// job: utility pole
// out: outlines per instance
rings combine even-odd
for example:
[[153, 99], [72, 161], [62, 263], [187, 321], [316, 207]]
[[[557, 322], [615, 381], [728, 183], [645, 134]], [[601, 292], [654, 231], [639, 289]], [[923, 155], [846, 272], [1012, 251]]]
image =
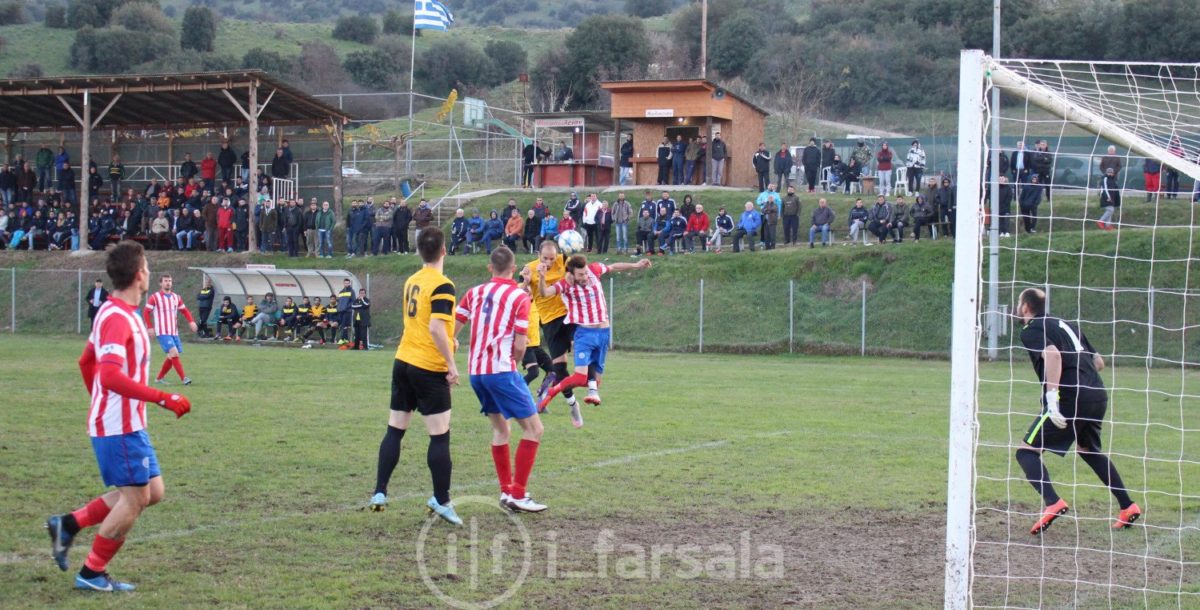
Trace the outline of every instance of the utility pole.
[[701, 29], [700, 73], [700, 79], [706, 79], [707, 49], [707, 30], [708, 0], [701, 0], [701, 14], [702, 18]]

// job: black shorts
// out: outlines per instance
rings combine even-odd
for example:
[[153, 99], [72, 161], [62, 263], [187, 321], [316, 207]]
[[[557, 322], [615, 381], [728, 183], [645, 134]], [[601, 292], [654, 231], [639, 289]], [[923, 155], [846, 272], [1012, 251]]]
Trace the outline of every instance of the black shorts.
[[538, 365], [540, 360], [539, 355], [545, 356], [540, 345], [536, 346], [527, 347], [524, 353], [522, 361], [523, 368], [527, 368], [532, 365]]
[[451, 410], [451, 400], [450, 387], [444, 372], [435, 372], [417, 367], [397, 359], [393, 365], [390, 410], [411, 412], [415, 409], [420, 415], [427, 416], [442, 413]]
[[1061, 429], [1051, 423], [1045, 410], [1034, 420], [1024, 438], [1024, 442], [1035, 448], [1047, 450], [1059, 455], [1064, 455], [1076, 442], [1092, 451], [1101, 451], [1101, 426], [1107, 410], [1107, 400], [1103, 400], [1075, 403], [1074, 396], [1063, 396], [1059, 406], [1067, 418], [1067, 427]]
[[555, 359], [570, 351], [576, 324], [564, 324], [566, 316], [562, 316], [541, 325], [542, 335], [542, 343], [547, 349], [551, 359]]

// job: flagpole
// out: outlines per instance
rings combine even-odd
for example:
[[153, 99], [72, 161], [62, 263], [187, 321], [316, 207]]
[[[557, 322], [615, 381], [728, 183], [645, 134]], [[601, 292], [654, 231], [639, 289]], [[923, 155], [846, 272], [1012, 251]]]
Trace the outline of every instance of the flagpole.
[[410, 78], [408, 120], [408, 136], [406, 139], [406, 173], [411, 175], [412, 171], [411, 167], [412, 159], [412, 135], [414, 126], [413, 119], [413, 111], [415, 59], [416, 13], [416, 3], [414, 2], [413, 24], [411, 37]]

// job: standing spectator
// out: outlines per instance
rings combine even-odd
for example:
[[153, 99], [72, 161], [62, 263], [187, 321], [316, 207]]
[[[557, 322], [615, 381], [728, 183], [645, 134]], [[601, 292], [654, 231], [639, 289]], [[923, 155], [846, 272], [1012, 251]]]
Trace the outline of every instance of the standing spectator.
[[756, 245], [762, 224], [761, 214], [755, 208], [755, 203], [747, 201], [744, 205], [744, 211], [740, 218], [736, 229], [733, 234], [733, 251], [736, 253], [741, 251], [741, 240], [748, 237], [748, 242], [749, 248], [752, 252], [756, 250]]
[[671, 148], [671, 158], [673, 166], [673, 174], [674, 184], [678, 185], [684, 183], [684, 176], [685, 162], [688, 144], [684, 139], [683, 135], [677, 135], [676, 139]]
[[530, 209], [527, 213], [527, 217], [524, 226], [522, 236], [522, 243], [525, 253], [532, 254], [536, 251], [540, 245], [539, 235], [541, 230], [541, 221], [538, 219], [534, 210]]
[[728, 156], [726, 144], [718, 131], [714, 136], [711, 144], [710, 151], [711, 165], [712, 163], [711, 183], [716, 186], [724, 186], [726, 160]]
[[[1166, 173], [1166, 182], [1165, 187], [1167, 199], [1176, 199], [1180, 190], [1179, 171], [1172, 166], [1168, 165], [1165, 169]], [[1167, 150], [1173, 155], [1180, 158], [1184, 158], [1185, 154], [1179, 136], [1172, 136]]]
[[212, 153], [208, 152], [200, 164], [200, 177], [204, 184], [204, 188], [209, 191], [216, 192], [216, 179], [217, 163]]
[[70, 155], [63, 146], [60, 146], [57, 153], [54, 158], [54, 168], [60, 172], [67, 168], [70, 162]]
[[89, 197], [89, 201], [98, 201], [99, 199], [100, 191], [103, 185], [103, 179], [97, 168], [93, 166], [88, 168], [88, 174], [89, 182], [88, 187]]
[[311, 257], [317, 257], [319, 241], [317, 226], [317, 219], [319, 212], [315, 198], [310, 203], [308, 208], [304, 213], [302, 226], [304, 231], [306, 248], [306, 258]]
[[210, 252], [214, 252], [218, 250], [218, 211], [220, 206], [216, 197], [211, 197], [202, 209], [202, 216], [204, 220], [205, 236], [205, 241], [206, 249]]
[[576, 192], [571, 192], [570, 197], [564, 206], [564, 212], [571, 216], [576, 226], [577, 226], [581, 223], [583, 215], [583, 203], [579, 199]]
[[656, 151], [656, 157], [658, 169], [657, 185], [665, 185], [669, 184], [669, 174], [672, 162], [671, 158], [672, 154], [672, 148], [667, 137], [664, 136]]
[[835, 218], [835, 212], [829, 207], [826, 198], [819, 198], [817, 208], [813, 210], [809, 232], [809, 246], [813, 249], [816, 233], [819, 231], [822, 237], [822, 247], [828, 247], [830, 238], [830, 228]]
[[222, 143], [216, 159], [219, 168], [221, 173], [221, 179], [223, 182], [230, 183], [234, 180], [234, 169], [238, 159], [236, 154], [231, 147], [230, 142], [227, 140]]
[[684, 183], [689, 185], [694, 184], [695, 172], [700, 152], [699, 137], [692, 137], [688, 142], [684, 155], [685, 162]]
[[633, 146], [633, 134], [628, 134], [620, 149], [619, 162], [619, 185], [626, 185], [631, 183], [633, 170], [632, 158], [634, 153]]
[[[660, 216], [664, 216], [668, 219], [673, 216], [676, 207], [676, 203], [670, 195], [670, 191], [662, 191], [660, 198], [655, 205], [656, 213], [656, 219]], [[661, 211], [665, 209], [665, 213]]]
[[[780, 148], [773, 158], [773, 169], [775, 176], [775, 184], [786, 187], [789, 183], [791, 173], [795, 164], [789, 148], [785, 143], [781, 143]], [[806, 147], [805, 152], [808, 152]]]
[[270, 199], [265, 199], [259, 227], [261, 234], [261, 238], [259, 241], [260, 250], [265, 253], [272, 253], [274, 250], [274, 238], [277, 232], [279, 225], [279, 214], [276, 208], [274, 201]]
[[1001, 237], [1010, 237], [1010, 231], [1011, 205], [1014, 198], [1013, 187], [1008, 183], [1008, 179], [1006, 175], [1001, 174], [999, 181], [999, 232]]
[[756, 173], [758, 190], [761, 192], [766, 190], [770, 181], [769, 178], [771, 166], [771, 157], [765, 146], [765, 143], [760, 143], [757, 150], [753, 156], [752, 161], [753, 166]]
[[511, 250], [518, 252], [516, 244], [521, 238], [524, 232], [524, 222], [518, 210], [512, 209], [510, 214], [505, 224], [504, 235], [504, 244]]
[[[367, 246], [371, 239], [371, 225], [373, 221], [373, 217], [369, 200], [365, 203], [360, 201], [356, 212], [353, 219], [351, 228], [354, 234], [355, 254], [358, 256], [364, 256], [367, 251]], [[344, 329], [348, 337], [349, 329], [349, 319], [347, 316], [346, 321], [348, 326]], [[338, 308], [344, 312], [348, 316], [348, 309]]]
[[[1036, 173], [1029, 176], [1031, 182], [1020, 186], [1019, 205], [1020, 211], [1026, 233], [1036, 233], [1037, 215], [1037, 209], [1040, 204], [1043, 191]], [[943, 179], [943, 186], [946, 187], [949, 183], [948, 179]]]
[[185, 182], [189, 182], [200, 172], [192, 157], [191, 153], [186, 153], [184, 161], [181, 164], [179, 170], [179, 175]]
[[883, 195], [878, 195], [877, 200], [870, 213], [870, 221], [868, 225], [868, 229], [878, 240], [880, 244], [884, 243], [886, 237], [890, 234], [893, 224], [893, 218], [892, 209]]
[[119, 154], [114, 154], [107, 168], [108, 178], [111, 187], [110, 191], [111, 197], [114, 201], [118, 200], [122, 192], [122, 185], [125, 174], [125, 169]]
[[197, 294], [197, 304], [199, 315], [197, 319], [198, 326], [197, 331], [198, 336], [202, 338], [209, 338], [213, 336], [213, 332], [208, 325], [214, 304], [215, 292], [210, 279], [206, 274], [203, 279], [202, 287]]
[[370, 314], [370, 302], [365, 289], [360, 287], [357, 298], [352, 301], [351, 308], [353, 320], [354, 334], [354, 341], [352, 349], [365, 351], [369, 349], [369, 329], [371, 321]]
[[393, 216], [393, 234], [395, 242], [395, 252], [398, 254], [408, 254], [409, 250], [409, 241], [408, 237], [409, 227], [413, 218], [413, 214], [406, 198], [401, 198]]
[[250, 156], [248, 150], [240, 154], [240, 176], [243, 183], [250, 184]]
[[795, 192], [795, 186], [789, 185], [787, 188], [787, 195], [784, 197], [781, 212], [783, 222], [784, 242], [785, 246], [798, 244], [798, 235], [799, 219], [802, 212], [802, 204], [799, 197]]
[[708, 143], [706, 135], [701, 135], [699, 139], [699, 150], [697, 158], [697, 165], [699, 169], [701, 184], [707, 186], [709, 176], [707, 159], [708, 153]]
[[934, 204], [938, 209], [940, 230], [942, 234], [951, 237], [955, 236], [956, 210], [956, 191], [951, 185], [949, 177], [942, 177], [941, 185], [934, 194]]
[[[336, 223], [335, 215], [331, 209], [328, 201], [322, 201], [321, 210], [317, 213], [315, 222], [318, 241], [319, 245], [318, 258], [332, 258], [333, 253], [332, 238], [334, 227]], [[401, 241], [402, 246], [407, 246], [407, 241]]]
[[413, 221], [415, 226], [414, 241], [418, 238], [421, 231], [431, 226], [433, 221], [433, 215], [432, 210], [429, 206], [427, 199], [423, 198], [419, 201], [418, 207], [413, 214]]
[[859, 175], [870, 175], [870, 167], [874, 157], [872, 148], [866, 144], [865, 140], [861, 139], [857, 141], [856, 147], [851, 155], [851, 168], [857, 167]]
[[[1027, 183], [1029, 174], [1032, 166], [1032, 160], [1031, 156], [1025, 147], [1025, 141], [1018, 141], [1015, 149], [1010, 159], [1010, 168], [1012, 172], [1014, 182], [1019, 185]], [[1115, 154], [1115, 147], [1109, 146], [1110, 150]]]
[[[17, 202], [29, 203], [32, 202], [34, 189], [37, 184], [37, 177], [28, 163], [18, 167], [15, 178], [16, 187], [15, 198]], [[74, 193], [73, 182], [72, 183], [72, 193]], [[48, 189], [50, 184], [47, 184]]]
[[775, 250], [776, 240], [776, 234], [779, 218], [780, 207], [778, 194], [776, 192], [773, 197], [768, 197], [762, 205], [762, 238], [765, 250]]
[[1162, 163], [1156, 159], [1152, 158], [1146, 158], [1143, 163], [1143, 170], [1146, 194], [1146, 201], [1150, 201], [1154, 195], [1159, 192], [1160, 178]]
[[712, 223], [713, 227], [708, 243], [714, 252], [719, 253], [722, 251], [722, 241], [724, 236], [732, 235], [734, 228], [734, 223], [733, 218], [729, 215], [724, 207], [719, 207], [717, 215]]
[[[43, 142], [40, 146], [35, 158], [37, 182], [37, 190], [44, 193], [52, 184], [51, 180], [53, 171], [54, 161], [54, 155], [47, 145]], [[17, 167], [16, 170], [19, 171], [24, 168]]]
[[77, 208], [79, 205], [75, 183], [76, 178], [68, 160], [59, 171], [58, 180], [58, 185], [59, 191], [63, 193], [64, 201]]
[[696, 206], [695, 206], [693, 197], [690, 193], [684, 196], [683, 203], [679, 206], [679, 210], [686, 221], [695, 211]]
[[534, 140], [528, 140], [522, 150], [522, 188], [532, 188], [532, 182], [535, 163], [550, 155], [550, 151], [539, 148]]
[[285, 157], [283, 148], [278, 148], [272, 161], [271, 166], [271, 177], [277, 179], [288, 179], [290, 174], [290, 165]]
[[610, 235], [613, 222], [612, 212], [607, 201], [602, 201], [596, 217], [597, 237], [597, 242], [596, 251], [600, 254], [607, 254], [609, 250]]
[[376, 210], [374, 216], [372, 252], [373, 255], [387, 255], [390, 251], [391, 239], [395, 212], [390, 199]]
[[636, 255], [652, 255], [654, 251], [653, 246], [653, 238], [654, 220], [649, 210], [643, 208], [640, 211], [635, 234], [637, 244]]
[[218, 251], [223, 250], [228, 253], [233, 251], [234, 240], [233, 233], [234, 210], [232, 209], [231, 202], [227, 199], [223, 199], [218, 212]]
[[94, 325], [95, 318], [100, 306], [104, 304], [109, 298], [109, 292], [104, 288], [102, 280], [96, 278], [93, 289], [88, 294], [87, 300], [88, 306], [89, 327]]
[[617, 199], [612, 206], [611, 215], [612, 223], [615, 228], [616, 254], [628, 254], [628, 224], [632, 218], [633, 214], [633, 210], [631, 204], [626, 200], [625, 193], [619, 193]]
[[856, 245], [859, 237], [861, 235], [863, 245], [868, 246], [872, 245], [867, 238], [867, 231], [866, 227], [870, 217], [870, 211], [865, 208], [863, 200], [859, 197], [849, 212], [848, 221], [849, 226], [848, 239], [849, 243]]
[[346, 345], [349, 341], [352, 324], [352, 304], [354, 297], [354, 293], [351, 280], [347, 278], [343, 280], [343, 286], [337, 294], [337, 308], [341, 315], [341, 319], [339, 324], [340, 332], [339, 345]]
[[[800, 165], [803, 171], [809, 194], [814, 192], [820, 173], [822, 154], [818, 146], [815, 138], [810, 138], [807, 144], [801, 152]], [[777, 179], [777, 183], [786, 186], [789, 182]]]
[[[936, 214], [927, 201], [923, 194], [917, 194], [915, 201], [911, 209], [911, 215], [913, 223], [913, 237], [915, 241], [919, 241], [921, 237], [921, 232], [924, 227], [928, 227], [931, 239], [933, 236], [933, 227]], [[1002, 182], [1007, 180], [1006, 176], [1002, 176]], [[1002, 216], [1002, 223], [1005, 222]]]
[[595, 246], [598, 235], [598, 229], [596, 216], [600, 209], [600, 201], [595, 193], [591, 193], [588, 197], [586, 202], [583, 207], [582, 220], [582, 225], [585, 235], [585, 248], [588, 253], [592, 252]]
[[821, 168], [820, 173], [821, 179], [825, 179], [828, 174], [828, 181], [826, 191], [831, 192], [836, 190], [833, 169], [838, 156], [832, 140], [825, 140], [821, 149]]
[[689, 216], [687, 220], [686, 230], [683, 241], [684, 248], [690, 253], [695, 251], [695, 244], [694, 240], [698, 239], [702, 250], [707, 250], [707, 243], [710, 227], [710, 221], [708, 216], [704, 211], [703, 205], [697, 205], [694, 213]]
[[891, 194], [892, 169], [893, 169], [892, 163], [893, 155], [886, 141], [881, 144], [880, 151], [876, 154], [877, 173], [879, 184], [879, 194], [886, 197]]
[[911, 226], [911, 215], [908, 207], [902, 195], [897, 195], [895, 204], [892, 206], [893, 218], [891, 232], [893, 243], [902, 243], [905, 229]]
[[1036, 142], [1033, 158], [1033, 163], [1032, 170], [1038, 174], [1040, 184], [1044, 185], [1045, 193], [1045, 197], [1049, 200], [1051, 196], [1052, 175], [1053, 165], [1053, 155], [1049, 151], [1047, 141], [1043, 139]]
[[11, 167], [6, 165], [0, 168], [0, 197], [2, 197], [2, 206], [12, 206], [16, 197], [17, 183], [16, 174]]
[[1119, 186], [1113, 169], [1109, 168], [1106, 172], [1102, 185], [1100, 196], [1100, 201], [1103, 213], [1097, 223], [1098, 227], [1103, 230], [1114, 230], [1114, 226], [1111, 222], [1114, 212], [1121, 206], [1121, 190]]
[[920, 189], [922, 176], [926, 167], [926, 153], [920, 144], [919, 140], [914, 139], [907, 154], [905, 163], [907, 168], [906, 176], [907, 178], [907, 190], [912, 193], [918, 193]]

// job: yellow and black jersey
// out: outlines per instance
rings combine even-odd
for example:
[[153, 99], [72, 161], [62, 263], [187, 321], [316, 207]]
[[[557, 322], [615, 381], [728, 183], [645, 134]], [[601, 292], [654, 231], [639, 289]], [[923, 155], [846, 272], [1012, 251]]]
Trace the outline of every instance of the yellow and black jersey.
[[531, 302], [529, 309], [527, 335], [527, 348], [538, 347], [541, 342], [540, 321], [537, 306]]
[[255, 317], [257, 310], [256, 304], [251, 303], [244, 306], [242, 318], [247, 321], [251, 320]]
[[[541, 261], [536, 259], [526, 265], [531, 271], [530, 286], [533, 293], [532, 303], [538, 310], [543, 323], [557, 319], [566, 315], [566, 308], [561, 297], [557, 294], [550, 297], [542, 297], [538, 291], [538, 267]], [[566, 273], [564, 257], [557, 255], [553, 266], [547, 270], [545, 281], [547, 287], [551, 286], [563, 278]]]
[[319, 318], [324, 316], [326, 310], [324, 306], [320, 305], [314, 305], [310, 307], [310, 315], [314, 318]]
[[325, 306], [325, 315], [326, 319], [333, 322], [337, 322], [340, 318], [336, 298], [331, 298], [329, 303]]
[[281, 309], [282, 317], [285, 319], [290, 319], [294, 318], [298, 311], [296, 305], [284, 305]]
[[433, 340], [429, 328], [431, 320], [440, 320], [445, 324], [447, 338], [453, 335], [453, 318], [456, 300], [453, 282], [439, 271], [425, 266], [409, 277], [404, 286], [404, 331], [396, 355], [396, 359], [425, 370], [445, 373], [449, 368]]

